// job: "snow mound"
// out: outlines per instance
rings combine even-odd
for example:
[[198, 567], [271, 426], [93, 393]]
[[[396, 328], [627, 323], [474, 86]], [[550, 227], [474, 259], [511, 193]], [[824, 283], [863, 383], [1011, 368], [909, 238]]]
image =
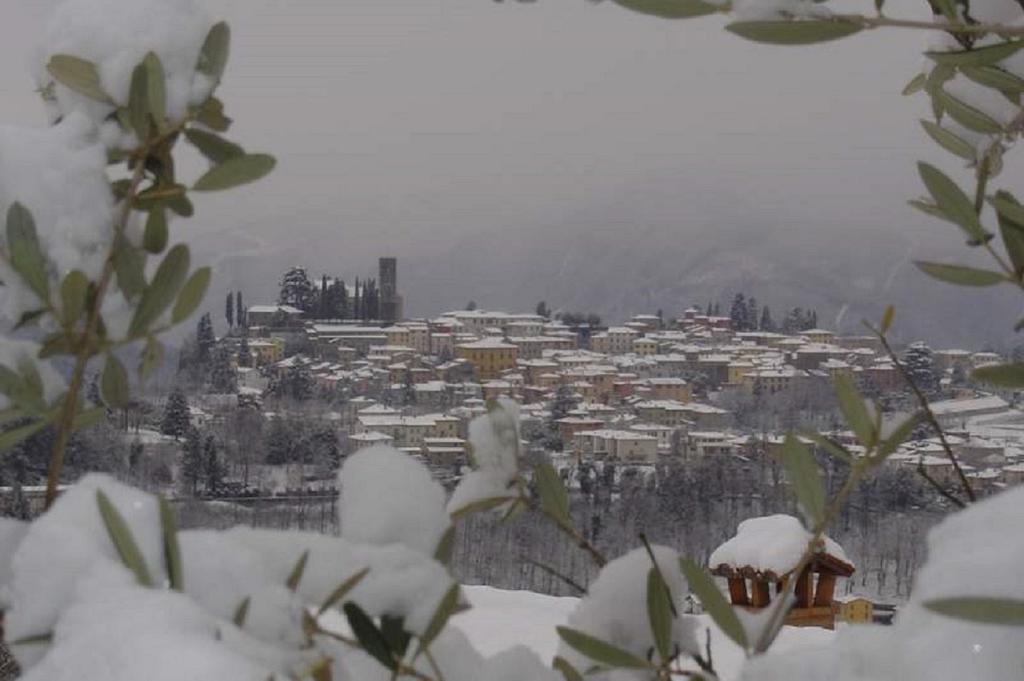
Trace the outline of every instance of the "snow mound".
[[339, 474], [340, 499], [339, 510], [342, 537], [353, 541], [377, 545], [402, 544], [429, 556], [433, 555], [443, 534], [451, 524], [445, 509], [446, 496], [443, 489], [433, 478], [425, 466], [408, 455], [388, 446], [375, 446], [359, 452], [347, 459]]
[[[812, 535], [796, 517], [782, 514], [747, 519], [739, 524], [736, 536], [719, 546], [712, 554], [708, 565], [713, 569], [721, 565], [726, 565], [737, 568], [750, 567], [761, 572], [771, 572], [778, 576], [783, 576], [794, 569], [807, 547]], [[824, 550], [832, 556], [847, 563], [851, 563], [841, 546], [826, 536]]]

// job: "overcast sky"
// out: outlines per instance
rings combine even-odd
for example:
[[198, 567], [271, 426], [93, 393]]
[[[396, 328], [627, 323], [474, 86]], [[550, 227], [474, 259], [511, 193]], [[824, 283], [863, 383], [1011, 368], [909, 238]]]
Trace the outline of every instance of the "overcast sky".
[[[920, 192], [913, 161], [928, 157], [953, 170], [955, 163], [930, 148], [916, 121], [927, 110], [923, 98], [902, 98], [898, 92], [921, 64], [921, 33], [904, 31], [875, 32], [823, 46], [796, 49], [753, 45], [724, 32], [721, 16], [674, 23], [633, 14], [607, 2], [596, 6], [581, 0], [542, 0], [533, 4], [484, 0], [210, 0], [209, 7], [233, 26], [233, 52], [222, 95], [236, 121], [231, 136], [251, 148], [276, 153], [281, 165], [270, 178], [253, 187], [198, 201], [199, 215], [186, 227], [213, 256], [260, 252], [260, 262], [276, 271], [296, 260], [317, 270], [350, 267], [359, 259], [388, 253], [409, 259], [447, 251], [465, 237], [495, 234], [499, 245], [522, 233], [524, 239], [551, 238], [556, 245], [567, 216], [587, 215], [587, 229], [636, 240], [653, 212], [679, 225], [679, 238], [695, 238], [708, 224], [782, 240], [860, 231], [901, 230], [914, 235], [933, 234], [952, 250], [963, 244], [953, 230], [914, 214], [903, 201]], [[0, 90], [5, 123], [41, 124], [42, 115], [24, 66], [41, 1], [2, 0]], [[890, 14], [925, 16], [925, 4], [899, 1], [887, 5]], [[601, 210], [614, 204], [617, 218], [604, 225]], [[227, 266], [219, 273], [228, 279], [242, 275]]]

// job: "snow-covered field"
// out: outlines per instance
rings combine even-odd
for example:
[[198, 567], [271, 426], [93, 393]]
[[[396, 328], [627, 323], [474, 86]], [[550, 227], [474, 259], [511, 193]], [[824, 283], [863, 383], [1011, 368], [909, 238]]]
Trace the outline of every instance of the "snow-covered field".
[[[454, 617], [451, 623], [466, 635], [477, 650], [488, 657], [516, 645], [525, 645], [537, 652], [542, 660], [549, 661], [557, 654], [558, 638], [554, 627], [565, 624], [578, 599], [566, 597], [554, 597], [526, 591], [507, 591], [484, 586], [465, 586], [464, 591], [473, 608]], [[704, 630], [710, 628], [714, 664], [723, 681], [737, 680], [743, 661], [742, 651], [717, 630], [708, 618], [701, 616], [703, 625], [697, 640], [704, 641]], [[785, 652], [828, 644], [833, 639], [833, 632], [819, 628], [805, 628], [785, 627], [772, 651]]]

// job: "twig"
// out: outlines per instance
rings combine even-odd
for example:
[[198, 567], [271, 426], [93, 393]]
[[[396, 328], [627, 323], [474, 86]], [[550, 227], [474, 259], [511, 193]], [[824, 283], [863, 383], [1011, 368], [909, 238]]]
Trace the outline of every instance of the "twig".
[[933, 411], [927, 398], [914, 381], [898, 357], [889, 343], [886, 335], [870, 327], [875, 333], [887, 354], [893, 362], [905, 382], [909, 385], [925, 415], [925, 419], [937, 434], [944, 451], [951, 462], [958, 476], [961, 485], [970, 503], [976, 501], [975, 495], [946, 437], [945, 433]]
[[445, 681], [444, 676], [439, 667], [433, 655], [428, 647], [424, 649], [424, 653], [436, 677], [436, 681]]
[[588, 553], [594, 563], [599, 567], [604, 567], [608, 561], [601, 551], [588, 540], [570, 523], [550, 513], [536, 504], [529, 504], [532, 509], [541, 511], [544, 515], [551, 519], [562, 532], [571, 538], [576, 545]]
[[954, 34], [979, 36], [991, 33], [1003, 37], [1019, 37], [1024, 36], [1024, 26], [1010, 26], [998, 24], [978, 23], [974, 24], [958, 23], [952, 24], [918, 20], [896, 19], [885, 16], [871, 16], [852, 14], [836, 14], [829, 17], [824, 17], [820, 20], [859, 25], [864, 28], [901, 28], [947, 32]]
[[552, 576], [557, 578], [576, 591], [580, 595], [585, 595], [588, 590], [570, 577], [561, 573], [555, 569], [545, 564], [527, 557], [523, 557], [522, 560], [540, 569], [544, 572]]
[[121, 239], [132, 209], [132, 201], [145, 175], [145, 163], [138, 160], [115, 227], [115, 234], [109, 250], [89, 308], [84, 329], [76, 346], [77, 354], [68, 390], [64, 398], [48, 469], [45, 508], [49, 508], [56, 499], [59, 482], [63, 467], [64, 456], [74, 425], [78, 404], [78, 397], [84, 382], [85, 371], [94, 351], [93, 342], [99, 326], [104, 298], [114, 274], [116, 247]]
[[966, 506], [963, 501], [958, 498], [943, 487], [939, 482], [932, 478], [925, 468], [922, 455], [918, 462], [916, 472], [923, 478], [941, 495], [959, 508], [965, 508]]

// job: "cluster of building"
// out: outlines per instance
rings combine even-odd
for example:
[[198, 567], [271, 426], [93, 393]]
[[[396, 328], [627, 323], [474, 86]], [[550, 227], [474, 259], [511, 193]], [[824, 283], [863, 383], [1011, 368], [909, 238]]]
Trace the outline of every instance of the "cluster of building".
[[[578, 459], [605, 459], [649, 465], [664, 456], [744, 455], [780, 444], [782, 434], [738, 428], [722, 394], [772, 401], [802, 389], [830, 391], [835, 376], [846, 376], [873, 397], [904, 392], [902, 374], [872, 336], [842, 336], [821, 328], [790, 334], [733, 330], [730, 319], [688, 309], [677, 320], [639, 314], [623, 325], [597, 329], [581, 324], [571, 325], [535, 314], [477, 310], [452, 311], [431, 319], [374, 323], [310, 320], [285, 305], [249, 307], [249, 348], [255, 368], [239, 370], [243, 389], [254, 392], [298, 366], [307, 371], [323, 394], [344, 393], [344, 422], [350, 448], [385, 442], [445, 465], [463, 459], [467, 424], [494, 398], [507, 395], [521, 403], [525, 423], [555, 428], [567, 454]], [[980, 393], [968, 385], [949, 386], [946, 392], [954, 398], [935, 405], [970, 473], [982, 484], [1011, 484], [1024, 479], [1024, 422], [1010, 405], [1013, 396]], [[929, 440], [910, 443], [893, 457], [893, 465], [927, 465], [940, 480], [952, 474], [949, 459]], [[945, 376], [999, 360], [997, 355], [959, 350], [934, 351], [935, 371]], [[556, 402], [569, 398], [570, 406], [554, 415]], [[287, 347], [301, 347], [303, 352], [285, 357]], [[839, 432], [834, 437], [852, 442], [852, 434]]]

